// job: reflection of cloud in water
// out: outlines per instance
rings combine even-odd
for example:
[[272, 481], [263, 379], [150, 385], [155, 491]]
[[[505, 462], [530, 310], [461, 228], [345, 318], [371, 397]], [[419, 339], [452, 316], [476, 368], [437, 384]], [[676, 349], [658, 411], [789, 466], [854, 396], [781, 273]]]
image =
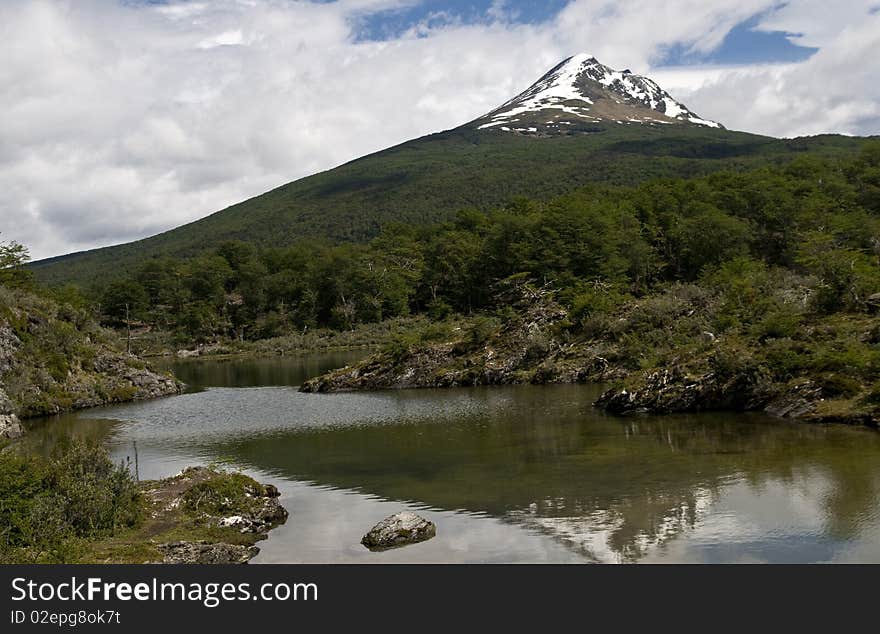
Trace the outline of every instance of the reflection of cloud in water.
[[[690, 530], [686, 537], [671, 541], [662, 549], [647, 553], [645, 562], [678, 562], [701, 563], [736, 562], [773, 562], [777, 563], [849, 561], [880, 562], [880, 543], [876, 511], [859, 518], [864, 528], [854, 539], [841, 540], [827, 530], [827, 499], [836, 493], [836, 484], [827, 471], [816, 469], [796, 475], [794, 482], [773, 478], [765, 479], [758, 488], [753, 483], [739, 482], [726, 486], [714, 505], [712, 512]], [[852, 552], [860, 553], [860, 559], [852, 559]]]
[[[708, 514], [716, 497], [715, 493], [705, 488], [694, 489], [690, 500], [666, 508], [658, 507], [656, 516], [648, 526], [631, 528], [624, 508], [596, 509], [579, 515], [560, 517], [540, 514], [540, 505], [533, 503], [527, 509], [512, 511], [507, 515], [510, 520], [552, 536], [597, 563], [617, 563], [637, 561], [649, 556], [652, 551], [669, 540], [681, 535], [687, 530], [691, 529]], [[553, 500], [543, 502], [543, 507], [552, 506]]]
[[[300, 394], [291, 388], [217, 389], [165, 399], [90, 411], [87, 417], [132, 421], [114, 425], [110, 446], [123, 458], [137, 441], [143, 477], [169, 476], [186, 463], [223, 461], [246, 466], [277, 483], [288, 499], [293, 519], [266, 544], [266, 561], [774, 561], [879, 560], [880, 434], [844, 427], [799, 425], [757, 416], [712, 413], [693, 416], [608, 418], [590, 407], [597, 389], [580, 386], [523, 387], [319, 395]], [[360, 550], [359, 537], [379, 519], [404, 507], [420, 509], [438, 521], [442, 538], [376, 558]]]
[[[269, 540], [260, 544], [261, 553], [252, 563], [514, 563], [518, 562], [575, 563], [583, 562], [582, 556], [551, 538], [487, 516], [427, 509], [419, 505], [394, 502], [349, 491], [336, 490], [283, 480], [273, 480], [283, 491], [282, 503], [292, 512], [288, 523], [271, 532]], [[438, 528], [438, 535], [429, 541], [398, 549], [375, 553], [369, 551], [359, 543], [362, 536], [377, 522], [387, 516], [405, 509], [414, 511], [434, 522]]]

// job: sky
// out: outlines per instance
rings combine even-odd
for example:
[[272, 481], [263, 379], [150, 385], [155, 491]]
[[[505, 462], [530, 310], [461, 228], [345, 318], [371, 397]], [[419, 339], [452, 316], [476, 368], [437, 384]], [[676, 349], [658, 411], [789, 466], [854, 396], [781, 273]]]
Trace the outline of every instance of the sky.
[[550, 0], [543, 2], [509, 0], [1, 0], [0, 15], [0, 239], [27, 244], [35, 259], [139, 239], [184, 224], [280, 185], [398, 143], [470, 121], [521, 92], [562, 59], [582, 51], [610, 66], [649, 76], [700, 116], [721, 122], [729, 128], [782, 137], [829, 133], [880, 135], [880, 0]]

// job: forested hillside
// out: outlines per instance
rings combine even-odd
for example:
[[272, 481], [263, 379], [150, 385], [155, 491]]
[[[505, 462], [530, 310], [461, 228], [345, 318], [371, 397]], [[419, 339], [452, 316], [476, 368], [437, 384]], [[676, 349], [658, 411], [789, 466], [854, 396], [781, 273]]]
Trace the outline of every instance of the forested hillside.
[[582, 317], [679, 283], [709, 284], [734, 266], [741, 268], [743, 286], [755, 282], [750, 276], [775, 276], [783, 270], [802, 285], [804, 308], [821, 312], [866, 311], [869, 296], [880, 291], [877, 262], [880, 231], [880, 144], [872, 144], [850, 159], [799, 157], [784, 166], [722, 172], [695, 179], [659, 179], [637, 186], [592, 185], [546, 201], [522, 198], [490, 211], [461, 211], [450, 221], [430, 226], [392, 225], [369, 243], [332, 245], [319, 241], [303, 242], [291, 247], [263, 248], [240, 241], [228, 241], [193, 259], [153, 258], [140, 265], [129, 277], [93, 290], [105, 317], [120, 324], [127, 304], [134, 318], [161, 329], [177, 331], [184, 338], [207, 340], [220, 337], [263, 338], [306, 327], [327, 326], [339, 329], [413, 313], [442, 317], [450, 313], [498, 309], [493, 290], [498, 281], [518, 273], [557, 290], [560, 301]]
[[216, 250], [224, 240], [240, 240], [260, 248], [288, 246], [322, 239], [329, 243], [369, 241], [394, 221], [423, 227], [452, 219], [459, 210], [470, 209], [486, 212], [523, 195], [542, 202], [592, 183], [630, 186], [656, 177], [694, 177], [722, 170], [745, 170], [756, 166], [781, 164], [805, 153], [820, 157], [843, 157], [857, 151], [864, 140], [837, 136], [784, 140], [697, 126], [628, 125], [613, 123], [583, 123], [555, 136], [525, 135], [468, 126], [414, 140], [281, 187], [165, 233], [137, 242], [35, 262], [31, 267], [42, 281], [57, 285], [72, 282], [81, 286], [133, 274], [147, 259], [163, 257], [187, 258]]
[[699, 179], [658, 181], [633, 188], [589, 189], [542, 204], [524, 202], [486, 216], [464, 216], [441, 231], [423, 236], [410, 259], [423, 266], [409, 296], [411, 308], [442, 314], [448, 310], [482, 309], [483, 313], [464, 329], [440, 322], [411, 334], [363, 363], [305, 383], [306, 391], [526, 383], [602, 381], [613, 385], [597, 404], [613, 412], [670, 412], [715, 409], [756, 410], [813, 421], [880, 425], [880, 154], [880, 145], [871, 145], [852, 159], [831, 162], [802, 157], [785, 167], [742, 173], [721, 173]]

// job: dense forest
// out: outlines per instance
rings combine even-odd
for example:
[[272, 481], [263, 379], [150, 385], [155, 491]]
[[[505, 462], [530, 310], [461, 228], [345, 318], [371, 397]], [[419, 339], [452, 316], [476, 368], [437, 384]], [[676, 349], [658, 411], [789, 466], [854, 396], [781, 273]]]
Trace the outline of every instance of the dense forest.
[[[334, 245], [316, 240], [302, 241], [288, 247], [258, 249], [248, 242], [228, 241], [212, 252], [187, 260], [164, 257], [146, 261], [133, 276], [87, 291], [107, 323], [118, 326], [128, 320], [176, 334], [180, 341], [210, 341], [224, 338], [260, 339], [316, 327], [345, 329], [398, 316], [423, 313], [433, 317], [502, 309], [495, 289], [498, 282], [516, 274], [553, 289], [581, 327], [630, 300], [661, 292], [674, 284], [687, 283], [725, 294], [731, 313], [742, 319], [745, 305], [767, 329], [796, 327], [800, 313], [868, 312], [880, 288], [880, 144], [869, 144], [850, 160], [799, 157], [787, 165], [742, 172], [722, 172], [695, 179], [658, 179], [634, 187], [591, 185], [544, 203], [520, 197], [493, 211], [462, 210], [450, 222], [428, 227], [390, 225], [370, 243]], [[801, 306], [773, 302], [768, 287], [786, 283], [803, 294]]]

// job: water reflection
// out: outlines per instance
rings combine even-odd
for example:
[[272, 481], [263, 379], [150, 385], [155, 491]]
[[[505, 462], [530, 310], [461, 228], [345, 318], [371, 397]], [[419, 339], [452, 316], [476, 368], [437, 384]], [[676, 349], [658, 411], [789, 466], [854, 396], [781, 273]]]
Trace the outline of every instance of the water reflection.
[[[109, 443], [121, 457], [136, 440], [143, 474], [162, 476], [194, 461], [228, 460], [278, 484], [293, 518], [264, 544], [263, 561], [880, 561], [880, 520], [877, 501], [880, 482], [880, 434], [869, 430], [788, 423], [761, 416], [730, 414], [621, 419], [608, 417], [591, 408], [598, 388], [579, 386], [522, 387], [306, 396], [288, 387], [210, 388], [203, 392], [89, 412], [94, 429], [104, 429]], [[439, 537], [414, 547], [374, 555], [357, 545], [360, 535], [378, 519], [405, 506], [420, 511], [438, 522]], [[206, 368], [200, 376], [226, 377], [228, 371]], [[85, 421], [82, 414], [67, 424], [78, 429]], [[201, 378], [203, 384], [225, 384], [225, 380]]]
[[362, 359], [369, 352], [365, 350], [355, 350], [301, 355], [294, 355], [263, 357], [234, 357], [215, 359], [158, 359], [153, 364], [159, 368], [170, 370], [192, 390], [209, 387], [250, 387], [273, 386], [298, 386], [306, 379], [316, 376], [333, 369], [341, 367]]
[[[819, 534], [823, 540], [840, 543], [858, 538], [866, 526], [876, 526], [879, 446], [875, 432], [832, 427], [810, 427], [739, 415], [713, 415], [633, 420], [609, 419], [587, 408], [592, 396], [587, 388], [515, 388], [506, 391], [514, 406], [477, 412], [437, 414], [429, 420], [393, 425], [362, 425], [242, 438], [216, 444], [215, 451], [291, 479], [373, 494], [385, 499], [414, 501], [435, 509], [481, 513], [552, 535], [592, 560], [636, 561], [650, 556], [657, 547], [693, 529], [733, 492], [739, 491], [746, 515], [757, 515], [771, 533], [742, 546], [745, 551], [764, 549], [763, 539], [802, 539]], [[767, 492], [780, 487], [801, 506], [766, 504]], [[730, 542], [741, 538], [736, 527], [730, 535], [717, 535], [719, 541]], [[803, 556], [825, 558], [820, 544]], [[473, 399], [487, 398], [490, 391], [473, 393]]]

